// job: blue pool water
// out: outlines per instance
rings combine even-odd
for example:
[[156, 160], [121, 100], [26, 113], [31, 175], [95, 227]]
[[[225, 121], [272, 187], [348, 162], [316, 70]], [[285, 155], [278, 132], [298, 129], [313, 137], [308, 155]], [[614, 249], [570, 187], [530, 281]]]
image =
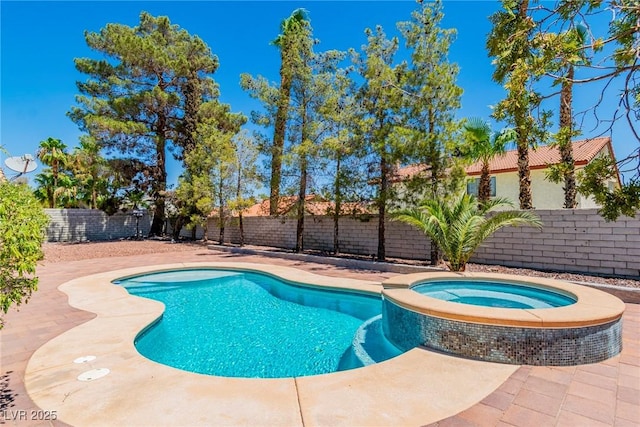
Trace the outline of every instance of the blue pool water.
[[[136, 340], [136, 347], [141, 354], [154, 361], [189, 371], [220, 376], [273, 378], [312, 375], [354, 368], [387, 359], [402, 353], [376, 331], [380, 322], [375, 319], [381, 312], [381, 300], [380, 296], [337, 291], [328, 291], [284, 282], [263, 274], [225, 270], [200, 269], [156, 273], [124, 279], [116, 282], [124, 286], [130, 294], [161, 301], [166, 305], [162, 319], [141, 333]], [[361, 336], [369, 336], [367, 346], [358, 345]], [[368, 327], [362, 331], [363, 323]]]
[[501, 282], [493, 282], [477, 280], [446, 280], [442, 281], [431, 281], [412, 287], [417, 292], [435, 298], [452, 302], [482, 306], [521, 309], [533, 309], [560, 307], [576, 303], [575, 299], [567, 295], [542, 288], [511, 283]]

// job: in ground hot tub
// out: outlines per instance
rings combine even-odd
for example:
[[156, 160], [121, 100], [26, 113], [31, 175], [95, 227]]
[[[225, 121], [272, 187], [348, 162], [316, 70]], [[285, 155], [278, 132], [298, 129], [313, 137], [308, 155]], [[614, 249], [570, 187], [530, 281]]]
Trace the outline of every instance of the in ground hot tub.
[[388, 339], [401, 349], [408, 349], [418, 345], [459, 356], [482, 360], [516, 364], [564, 366], [600, 362], [621, 352], [621, 318], [625, 307], [621, 300], [605, 292], [556, 280], [496, 274], [458, 273], [420, 273], [393, 277], [383, 283], [383, 329]]
[[445, 279], [443, 280], [430, 280], [411, 288], [416, 292], [437, 299], [458, 303], [479, 306], [518, 309], [537, 309], [561, 307], [573, 304], [577, 301], [576, 296], [556, 289], [544, 288], [528, 284], [490, 280], [473, 279], [469, 280], [457, 279]]

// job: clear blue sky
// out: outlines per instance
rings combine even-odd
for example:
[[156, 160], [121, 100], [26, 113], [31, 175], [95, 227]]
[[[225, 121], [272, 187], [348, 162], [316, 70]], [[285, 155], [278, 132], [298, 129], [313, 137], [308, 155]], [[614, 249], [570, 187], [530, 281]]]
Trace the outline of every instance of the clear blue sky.
[[[263, 75], [273, 81], [278, 81], [279, 57], [277, 49], [269, 43], [278, 35], [280, 22], [299, 6], [308, 9], [315, 37], [321, 42], [317, 50], [358, 48], [366, 42], [363, 29], [381, 24], [389, 35], [397, 35], [396, 22], [409, 19], [416, 6], [415, 1], [315, 1], [311, 2], [281, 1], [199, 1], [192, 2], [152, 1], [143, 2], [127, 1], [100, 2], [95, 1], [0, 1], [1, 50], [0, 99], [0, 144], [13, 156], [36, 152], [39, 142], [49, 137], [59, 138], [71, 148], [77, 144], [80, 131], [66, 116], [77, 93], [75, 82], [86, 78], [74, 69], [74, 57], [100, 58], [99, 54], [87, 48], [83, 34], [85, 30], [98, 31], [108, 23], [119, 23], [134, 26], [138, 24], [140, 11], [169, 16], [171, 22], [202, 38], [219, 58], [220, 66], [214, 77], [220, 86], [222, 101], [230, 104], [233, 111], [241, 111], [247, 115], [260, 106], [239, 87], [239, 75], [244, 72]], [[458, 83], [464, 90], [463, 103], [459, 117], [477, 116], [488, 118], [491, 112], [489, 106], [498, 102], [503, 96], [502, 88], [491, 80], [492, 67], [484, 46], [490, 26], [488, 16], [499, 8], [499, 1], [462, 1], [444, 0], [445, 18], [442, 27], [457, 27], [458, 37], [450, 53], [450, 59], [461, 67]], [[623, 126], [618, 126], [613, 133], [615, 151], [618, 158], [626, 156], [636, 144]], [[174, 184], [181, 170], [174, 161], [169, 167], [169, 181]], [[583, 92], [576, 95], [577, 104], [593, 99], [598, 93]], [[596, 136], [596, 132], [584, 127], [583, 137]], [[1, 154], [3, 170], [11, 175], [4, 166], [5, 155]]]

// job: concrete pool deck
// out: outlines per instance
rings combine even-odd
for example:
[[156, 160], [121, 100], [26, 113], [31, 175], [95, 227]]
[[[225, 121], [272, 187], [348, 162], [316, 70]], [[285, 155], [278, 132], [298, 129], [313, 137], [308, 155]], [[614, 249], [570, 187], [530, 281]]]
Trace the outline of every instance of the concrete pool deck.
[[[63, 344], [55, 350], [68, 355], [57, 361], [58, 367], [32, 365], [28, 388], [36, 403], [26, 393], [24, 380], [27, 363], [37, 349], [60, 333], [79, 325], [78, 333], [88, 326], [93, 314], [74, 309], [67, 304], [66, 296], [55, 289], [61, 284], [77, 277], [118, 269], [168, 263], [201, 261], [250, 262], [289, 266], [324, 275], [381, 281], [395, 274], [352, 270], [324, 265], [270, 259], [253, 256], [220, 254], [202, 249], [190, 252], [170, 253], [47, 264], [40, 267], [41, 289], [17, 313], [14, 309], [5, 317], [6, 325], [0, 333], [2, 357], [2, 416], [8, 425], [62, 425], [59, 420], [37, 422], [28, 416], [39, 409], [55, 411], [58, 417], [75, 425], [421, 425], [634, 425], [640, 424], [639, 305], [627, 304], [623, 329], [624, 348], [620, 355], [601, 363], [574, 367], [553, 368], [498, 365], [453, 358], [418, 349], [405, 354], [402, 365], [390, 361], [363, 369], [322, 376], [280, 380], [244, 380], [210, 377], [186, 373], [141, 359], [133, 361], [124, 353], [112, 350], [116, 346], [132, 346], [131, 340], [122, 338], [130, 324], [111, 330], [112, 340], [95, 341], [106, 352], [94, 362], [95, 367], [108, 367], [112, 372], [105, 378], [87, 383], [78, 383], [74, 378], [87, 367], [71, 363], [75, 357], [92, 354], [82, 341], [91, 341], [86, 335], [75, 345]], [[145, 365], [153, 365], [153, 379], [144, 376]], [[118, 377], [124, 378], [125, 389], [110, 383]], [[262, 382], [264, 386], [251, 386], [248, 394], [245, 381]], [[156, 385], [145, 391], [134, 388], [144, 383]], [[73, 382], [59, 373], [66, 370]], [[44, 359], [36, 352], [33, 362]], [[51, 346], [62, 343], [56, 337]], [[366, 377], [357, 373], [368, 370]], [[27, 419], [20, 419], [23, 410]]]

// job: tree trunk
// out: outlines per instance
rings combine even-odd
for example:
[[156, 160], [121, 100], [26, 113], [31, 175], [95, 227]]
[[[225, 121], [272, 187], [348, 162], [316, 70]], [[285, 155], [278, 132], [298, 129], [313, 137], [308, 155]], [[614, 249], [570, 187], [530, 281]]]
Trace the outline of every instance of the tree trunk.
[[208, 240], [208, 220], [205, 220], [202, 227], [203, 229], [203, 236], [202, 240], [205, 242], [209, 241]]
[[240, 239], [239, 243], [240, 247], [244, 246], [244, 236], [243, 219], [242, 210], [243, 206], [240, 203], [242, 192], [242, 178], [243, 174], [242, 172], [243, 168], [239, 156], [236, 158], [238, 159], [236, 167], [237, 167], [237, 172], [236, 195], [236, 199], [238, 203], [238, 211]]
[[172, 238], [176, 241], [178, 241], [180, 237], [180, 233], [182, 228], [185, 221], [183, 216], [179, 215], [176, 219], [172, 232]]
[[158, 236], [162, 235], [163, 231], [165, 218], [164, 219], [165, 202], [164, 197], [158, 196], [155, 197], [154, 204], [154, 213], [152, 222], [151, 227], [149, 233], [150, 236]]
[[97, 191], [95, 185], [95, 183], [92, 187], [91, 206], [92, 204], [91, 209], [97, 209]]
[[202, 102], [202, 95], [198, 83], [198, 79], [197, 75], [191, 75], [186, 82], [184, 89], [184, 116], [182, 121], [184, 134], [183, 151], [181, 156], [183, 161], [187, 153], [191, 152], [196, 145], [195, 138], [195, 133], [197, 128], [198, 116], [198, 111]]
[[224, 211], [225, 206], [224, 204], [224, 200], [222, 188], [223, 182], [222, 175], [221, 173], [220, 178], [219, 186], [220, 185], [218, 194], [219, 198], [219, 244], [224, 245], [225, 222]]
[[487, 161], [483, 161], [479, 183], [478, 188], [478, 199], [479, 205], [484, 204], [490, 200], [491, 194], [491, 179], [489, 167], [489, 163]]
[[562, 83], [561, 94], [560, 117], [560, 131], [562, 140], [559, 143], [559, 150], [561, 158], [561, 163], [565, 166], [564, 173], [564, 187], [563, 187], [565, 198], [564, 207], [571, 209], [577, 206], [576, 195], [577, 197], [575, 173], [575, 163], [572, 150], [571, 138], [573, 133], [572, 100], [572, 92], [574, 73], [574, 66], [569, 66], [567, 73], [566, 78]]
[[305, 156], [301, 161], [300, 172], [301, 174], [299, 186], [298, 201], [297, 218], [296, 239], [295, 252], [299, 253], [303, 251], [303, 243], [305, 203], [306, 195], [307, 171], [307, 161]]
[[[436, 142], [432, 139], [429, 149], [430, 151], [429, 155], [431, 171], [430, 182], [431, 196], [434, 200], [438, 198], [438, 189], [441, 172], [440, 154], [436, 146]], [[439, 265], [442, 257], [442, 255], [437, 244], [433, 241], [431, 241], [430, 250], [430, 263], [435, 266]], [[432, 105], [430, 106], [428, 112], [429, 116], [428, 129], [430, 135], [434, 135], [436, 130], [435, 113]]]
[[528, 150], [528, 142], [526, 139], [523, 144], [519, 140], [517, 149], [518, 153], [518, 165], [519, 187], [519, 195], [520, 209], [524, 210], [533, 209], [531, 190], [531, 185]]
[[285, 56], [286, 52], [281, 47], [281, 65], [280, 72], [281, 80], [278, 103], [274, 127], [274, 133], [272, 151], [271, 167], [270, 190], [270, 216], [278, 215], [278, 209], [280, 190], [282, 162], [282, 158], [284, 145], [291, 88], [291, 72], [288, 61]]
[[166, 152], [165, 154], [166, 142], [165, 134], [166, 128], [166, 117], [160, 115], [158, 118], [156, 149], [156, 163], [154, 174], [156, 179], [153, 184], [154, 202], [154, 212], [152, 224], [149, 233], [150, 236], [159, 236], [163, 234], [165, 218], [165, 196], [167, 175], [166, 170]]
[[53, 187], [52, 200], [50, 208], [54, 208], [57, 207], [57, 199], [58, 179], [58, 164], [56, 160], [53, 164], [52, 168], [53, 182]]
[[388, 167], [385, 153], [382, 154], [380, 161], [380, 192], [378, 206], [379, 221], [378, 226], [378, 237], [377, 260], [382, 261], [386, 260], [385, 247], [385, 229], [386, 207], [388, 187]]
[[240, 212], [239, 215], [239, 228], [240, 238], [239, 243], [240, 247], [244, 246], [245, 236], [244, 236], [243, 217], [242, 212]]
[[339, 255], [340, 251], [339, 238], [339, 221], [341, 209], [341, 204], [342, 200], [340, 180], [340, 175], [341, 159], [339, 154], [336, 161], [336, 176], [334, 182], [334, 192], [335, 202], [333, 218], [334, 233], [333, 240], [333, 247], [335, 255]]
[[[518, 110], [514, 115], [514, 121], [516, 126], [517, 138], [518, 164], [519, 190], [519, 195], [520, 209], [526, 210], [533, 209], [531, 190], [531, 185], [528, 149], [529, 151], [529, 125], [526, 119], [528, 113], [525, 106], [520, 106]], [[518, 19], [522, 22], [528, 19], [528, 10], [529, 0], [522, 0], [519, 5], [518, 12]], [[525, 87], [526, 81], [523, 81], [523, 86], [518, 88], [519, 96], [515, 97], [525, 105], [524, 98], [527, 96]], [[520, 52], [523, 56], [522, 59], [524, 60], [525, 51]]]
[[[435, 139], [431, 138], [430, 140], [429, 153], [429, 163], [431, 175], [430, 176], [431, 198], [435, 199], [438, 198], [438, 189], [441, 172], [440, 154]], [[428, 115], [428, 131], [429, 135], [434, 136], [436, 131], [435, 114], [433, 106], [429, 106]]]

